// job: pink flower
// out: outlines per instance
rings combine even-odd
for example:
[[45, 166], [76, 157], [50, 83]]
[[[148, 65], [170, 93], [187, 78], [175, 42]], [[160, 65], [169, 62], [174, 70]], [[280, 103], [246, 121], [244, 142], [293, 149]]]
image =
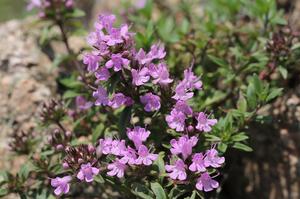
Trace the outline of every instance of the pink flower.
[[135, 163], [138, 165], [144, 164], [144, 165], [148, 166], [152, 164], [152, 162], [156, 160], [158, 156], [159, 155], [150, 153], [149, 152], [146, 146], [142, 145], [141, 145], [138, 150], [138, 158], [137, 158]]
[[86, 101], [86, 99], [82, 96], [77, 96], [76, 99], [76, 107], [80, 110], [86, 110], [90, 108], [91, 106], [92, 108], [93, 103], [91, 102]]
[[107, 166], [107, 167], [110, 171], [106, 173], [110, 176], [114, 176], [117, 175], [118, 178], [122, 178], [124, 176], [124, 172], [127, 166], [124, 164], [118, 159], [117, 159], [112, 163]]
[[146, 93], [146, 94], [140, 97], [141, 102], [145, 105], [144, 110], [148, 112], [150, 112], [154, 111], [159, 110], [161, 106], [160, 101], [160, 97], [151, 93]]
[[150, 134], [150, 131], [149, 131], [144, 128], [139, 127], [141, 126], [137, 126], [132, 129], [127, 129], [127, 135], [130, 140], [134, 142], [136, 148], [138, 149], [142, 144], [142, 142], [146, 141]]
[[125, 142], [125, 140], [112, 140], [112, 138], [108, 138], [104, 139], [100, 139], [99, 142], [99, 146], [97, 148], [97, 153], [100, 157], [103, 154], [107, 155], [108, 154], [112, 154], [117, 156], [121, 156], [126, 149]]
[[116, 19], [115, 15], [100, 15], [98, 18], [99, 22], [98, 29], [101, 30], [102, 28], [106, 28], [104, 29], [108, 32], [110, 32], [111, 28], [112, 30], [113, 24], [114, 24]]
[[110, 77], [111, 76], [109, 70], [107, 68], [103, 67], [101, 68], [95, 72], [95, 76], [97, 79], [97, 81], [107, 81]]
[[87, 70], [90, 72], [94, 72], [98, 69], [99, 65], [99, 62], [101, 58], [98, 56], [92, 53], [88, 54], [85, 54], [83, 58], [83, 62], [86, 66], [87, 64]]
[[218, 154], [217, 150], [213, 148], [209, 150], [208, 150], [205, 155], [206, 155], [204, 159], [204, 165], [207, 167], [211, 166], [212, 167], [216, 168], [221, 167], [221, 165], [225, 162], [225, 158], [223, 157], [219, 157]]
[[130, 165], [134, 165], [137, 158], [136, 153], [136, 151], [132, 148], [129, 146], [128, 145], [127, 149], [122, 152], [122, 156], [123, 156], [120, 160], [121, 163], [126, 164], [128, 163]]
[[92, 167], [90, 163], [86, 163], [88, 164], [83, 164], [82, 163], [81, 168], [77, 175], [77, 178], [82, 181], [85, 180], [87, 182], [92, 182], [95, 175], [97, 175], [99, 173], [99, 169], [95, 167]]
[[176, 100], [181, 100], [185, 101], [193, 97], [194, 93], [189, 91], [184, 82], [180, 82], [176, 87], [175, 90], [175, 94], [172, 98]]
[[151, 59], [148, 58], [144, 50], [142, 48], [135, 54], [135, 58], [139, 63], [139, 64], [143, 65], [147, 64], [151, 62]]
[[108, 68], [114, 68], [114, 71], [119, 71], [123, 68], [127, 68], [129, 65], [130, 61], [128, 59], [122, 58], [122, 55], [118, 53], [119, 54], [112, 54], [111, 56], [111, 60], [110, 60], [104, 65]]
[[42, 8], [43, 4], [42, 6], [42, 1], [40, 0], [30, 0], [29, 4], [27, 6], [27, 10], [32, 10], [34, 8]]
[[197, 144], [198, 140], [198, 138], [194, 136], [193, 136], [190, 138], [186, 135], [179, 137], [178, 141], [174, 139], [173, 139], [170, 141], [172, 148], [170, 149], [171, 153], [175, 155], [182, 154], [183, 159], [185, 160], [188, 156], [192, 154], [192, 148]]
[[202, 172], [206, 171], [206, 167], [204, 163], [204, 155], [201, 153], [195, 153], [193, 156], [192, 160], [192, 164], [189, 166], [189, 170], [193, 171], [194, 172]]
[[59, 177], [57, 177], [53, 179], [51, 179], [51, 186], [57, 189], [54, 190], [55, 195], [67, 194], [69, 192], [70, 186], [69, 184], [72, 179], [72, 177], [70, 176], [66, 176], [61, 178]]
[[110, 153], [117, 156], [121, 156], [124, 151], [125, 150], [126, 150], [125, 140], [113, 140], [112, 142], [111, 149]]
[[133, 69], [131, 70], [132, 76], [132, 83], [137, 86], [140, 86], [144, 84], [149, 81], [150, 77], [148, 73], [148, 69], [144, 67], [140, 70]]
[[197, 115], [199, 116], [195, 119], [197, 119], [198, 123], [196, 127], [196, 129], [201, 130], [199, 131], [210, 132], [212, 130], [211, 126], [214, 126], [217, 122], [217, 120], [215, 119], [208, 119], [205, 113], [203, 112], [201, 112]]
[[166, 165], [165, 168], [167, 172], [170, 172], [169, 175], [170, 178], [174, 180], [178, 179], [182, 181], [182, 180], [186, 180], [187, 176], [186, 172], [185, 169], [186, 171], [186, 166], [184, 162], [180, 159], [178, 159], [175, 163], [174, 165]]
[[163, 59], [166, 55], [166, 53], [163, 45], [161, 44], [154, 44], [153, 46], [152, 44], [150, 51], [147, 56], [151, 58], [152, 60], [155, 59]]
[[200, 178], [198, 178], [197, 182], [196, 187], [198, 190], [208, 192], [213, 190], [214, 189], [219, 187], [219, 183], [211, 178], [208, 172], [206, 172], [201, 174]]
[[150, 75], [154, 78], [153, 83], [155, 84], [159, 83], [161, 85], [165, 85], [170, 83], [174, 81], [173, 80], [169, 78], [169, 72], [165, 63], [159, 63], [157, 66], [153, 64], [150, 64], [149, 69], [149, 71]]
[[127, 106], [129, 106], [133, 104], [133, 100], [129, 97], [128, 97], [121, 93], [115, 93], [112, 99], [112, 100], [109, 101], [108, 105], [115, 109], [116, 109], [124, 105]]
[[186, 118], [185, 114], [181, 112], [176, 110], [177, 109], [173, 109], [171, 112], [171, 114], [166, 116], [166, 120], [170, 128], [175, 129], [177, 131], [184, 131], [185, 124], [185, 120]]
[[181, 100], [177, 101], [175, 106], [174, 109], [176, 109], [176, 110], [181, 112], [185, 114], [186, 115], [192, 115], [193, 113], [193, 112], [192, 108], [188, 105], [186, 101], [182, 101]]
[[109, 36], [108, 34], [106, 44], [109, 46], [113, 46], [124, 43], [124, 41], [121, 34], [121, 29], [119, 28], [111, 28], [109, 32]]
[[195, 89], [199, 90], [202, 89], [202, 83], [199, 77], [195, 76], [193, 72], [192, 73], [192, 68], [189, 68], [184, 71], [184, 78], [183, 82], [185, 82], [187, 88], [190, 89]]
[[136, 0], [135, 5], [135, 6], [137, 9], [141, 9], [145, 7], [147, 2], [147, 0]]
[[108, 105], [109, 101], [108, 95], [106, 90], [103, 87], [99, 86], [96, 92], [95, 90], [93, 93], [93, 97], [96, 98], [95, 105], [98, 106], [105, 105], [103, 106]]

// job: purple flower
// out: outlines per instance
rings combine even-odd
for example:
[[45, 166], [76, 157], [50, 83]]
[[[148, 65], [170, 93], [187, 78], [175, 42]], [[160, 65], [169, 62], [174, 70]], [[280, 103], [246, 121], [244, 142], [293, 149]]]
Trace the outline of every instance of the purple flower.
[[173, 109], [171, 112], [171, 114], [166, 116], [166, 120], [170, 128], [175, 129], [177, 131], [184, 131], [186, 115], [185, 114], [181, 112], [176, 110], [177, 109]]
[[135, 58], [139, 63], [140, 64], [142, 65], [147, 64], [151, 62], [151, 59], [148, 58], [144, 50], [142, 48], [135, 54]]
[[109, 101], [108, 105], [115, 109], [116, 109], [124, 105], [127, 106], [129, 106], [133, 104], [133, 100], [129, 97], [128, 97], [121, 93], [115, 93], [112, 99], [112, 100]]
[[55, 195], [67, 194], [69, 191], [70, 187], [69, 183], [72, 179], [72, 177], [70, 176], [66, 176], [61, 178], [59, 177], [57, 177], [53, 179], [51, 179], [51, 186], [57, 189], [54, 190]]
[[87, 100], [82, 96], [77, 96], [76, 99], [76, 107], [80, 110], [86, 110], [93, 106], [93, 103], [89, 101], [85, 101]]
[[175, 90], [175, 94], [172, 98], [176, 100], [180, 100], [185, 101], [193, 97], [194, 93], [189, 91], [184, 82], [180, 82], [176, 87]]
[[144, 165], [148, 166], [152, 164], [152, 162], [156, 160], [158, 156], [157, 154], [149, 153], [148, 148], [146, 146], [142, 145], [141, 145], [138, 150], [138, 158], [137, 158], [135, 163], [138, 165], [144, 164]]
[[193, 156], [192, 160], [192, 164], [189, 166], [189, 170], [193, 171], [194, 172], [202, 172], [206, 171], [206, 166], [204, 164], [204, 157], [203, 153], [195, 153]]
[[208, 150], [205, 155], [206, 155], [204, 159], [204, 165], [207, 167], [211, 166], [212, 167], [216, 168], [221, 167], [221, 165], [225, 162], [225, 158], [223, 157], [219, 157], [218, 154], [217, 150], [213, 148], [209, 150]]
[[77, 175], [77, 178], [82, 181], [85, 180], [87, 182], [92, 182], [95, 175], [97, 175], [99, 173], [99, 169], [95, 167], [92, 167], [90, 163], [86, 163], [88, 164], [82, 164], [80, 170]]
[[185, 82], [187, 88], [190, 89], [195, 89], [199, 90], [202, 89], [202, 83], [199, 77], [195, 76], [193, 72], [192, 73], [192, 68], [189, 68], [184, 71], [184, 78], [183, 82]]
[[116, 155], [117, 156], [121, 156], [126, 149], [127, 149], [125, 144], [125, 140], [113, 140], [111, 145], [111, 149], [110, 154]]
[[101, 29], [106, 28], [104, 29], [108, 32], [110, 32], [113, 27], [113, 25], [116, 19], [115, 15], [101, 15], [98, 17], [99, 23], [98, 27], [100, 31]]
[[112, 54], [111, 59], [112, 60], [110, 60], [104, 65], [108, 68], [113, 68], [116, 72], [121, 70], [123, 68], [127, 68], [129, 65], [130, 61], [128, 59], [122, 58], [122, 55], [118, 53], [119, 54]]
[[107, 166], [107, 167], [110, 171], [106, 173], [110, 176], [114, 176], [117, 175], [118, 178], [122, 178], [124, 176], [124, 172], [127, 166], [124, 164], [118, 159], [117, 159], [112, 163]]
[[177, 101], [175, 106], [174, 109], [183, 113], [186, 115], [192, 115], [193, 113], [193, 112], [192, 108], [188, 105], [186, 101], [182, 101], [180, 100], [178, 101]]
[[153, 83], [155, 84], [159, 83], [161, 85], [165, 85], [170, 83], [174, 81], [173, 80], [169, 78], [169, 72], [165, 63], [159, 63], [157, 66], [153, 64], [150, 64], [149, 69], [149, 71], [150, 75], [154, 78]]
[[98, 106], [105, 105], [103, 106], [108, 105], [109, 101], [107, 92], [103, 87], [99, 86], [96, 92], [95, 90], [93, 93], [93, 97], [96, 98], [95, 105]]
[[145, 105], [144, 109], [146, 110], [144, 111], [150, 112], [154, 111], [159, 110], [161, 106], [160, 101], [160, 97], [151, 93], [146, 93], [146, 94], [140, 97], [140, 99], [143, 105]]
[[40, 0], [30, 0], [29, 4], [27, 6], [27, 10], [32, 10], [34, 8], [42, 8], [43, 4], [42, 6], [42, 1]]
[[139, 126], [137, 126], [132, 129], [127, 129], [127, 135], [130, 140], [134, 142], [136, 149], [138, 149], [142, 144], [142, 142], [146, 141], [150, 134], [150, 131], [146, 130], [146, 129]]
[[217, 120], [215, 119], [208, 119], [205, 113], [204, 112], [200, 112], [197, 117], [198, 118], [196, 118], [198, 122], [196, 128], [197, 129], [201, 131], [208, 132], [210, 132], [212, 130], [211, 126], [214, 126], [217, 122]]
[[185, 160], [188, 156], [192, 154], [192, 148], [197, 144], [198, 140], [198, 138], [194, 136], [193, 136], [190, 138], [186, 135], [179, 137], [178, 141], [174, 139], [173, 139], [170, 141], [172, 148], [170, 149], [171, 153], [175, 155], [182, 154], [183, 159]]
[[206, 172], [201, 174], [200, 178], [198, 178], [197, 182], [196, 187], [198, 190], [208, 192], [213, 190], [214, 189], [219, 187], [219, 183], [211, 178], [208, 172]]
[[74, 5], [74, 1], [72, 0], [66, 0], [65, 2], [65, 6], [68, 8], [72, 8]]
[[138, 0], [135, 2], [135, 6], [137, 9], [141, 9], [145, 7], [147, 2], [147, 0]]
[[110, 29], [109, 34], [107, 38], [106, 44], [109, 46], [115, 46], [115, 45], [123, 43], [124, 41], [121, 34], [121, 29], [119, 28], [111, 28], [111, 31]]
[[136, 153], [136, 151], [132, 148], [129, 146], [128, 145], [127, 149], [122, 152], [122, 156], [123, 156], [120, 160], [121, 163], [126, 164], [128, 163], [130, 165], [134, 165], [137, 158]]
[[85, 54], [83, 58], [83, 62], [86, 66], [87, 64], [87, 70], [90, 72], [94, 72], [98, 69], [99, 65], [99, 62], [101, 58], [98, 56], [92, 53], [88, 54]]
[[107, 81], [110, 77], [111, 76], [108, 69], [105, 67], [103, 67], [101, 68], [95, 72], [95, 76], [97, 79], [97, 81]]
[[186, 180], [187, 176], [186, 171], [186, 167], [187, 167], [184, 162], [183, 160], [179, 159], [175, 162], [175, 164], [173, 165], [166, 165], [165, 168], [167, 172], [170, 172], [169, 175], [170, 178], [174, 180], [178, 179], [181, 180]]
[[133, 69], [131, 70], [132, 76], [132, 83], [137, 86], [140, 86], [144, 84], [149, 81], [150, 78], [148, 69], [144, 67], [140, 70]]
[[112, 138], [107, 138], [105, 139], [100, 139], [99, 142], [99, 146], [98, 146], [96, 151], [99, 156], [103, 154], [105, 154], [106, 155], [111, 153], [112, 146], [112, 142], [113, 142]]
[[163, 59], [166, 55], [166, 53], [163, 45], [159, 44], [154, 44], [153, 46], [152, 44], [150, 51], [147, 56], [150, 57], [151, 57], [152, 61], [154, 59]]

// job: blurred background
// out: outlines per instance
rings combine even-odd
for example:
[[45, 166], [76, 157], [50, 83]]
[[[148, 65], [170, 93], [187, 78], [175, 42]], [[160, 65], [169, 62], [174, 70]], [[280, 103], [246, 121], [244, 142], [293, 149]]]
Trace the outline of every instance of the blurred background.
[[[298, 76], [288, 82], [289, 88], [282, 97], [278, 99], [271, 105], [266, 107], [262, 112], [271, 115], [275, 118], [273, 124], [252, 125], [250, 144], [255, 152], [247, 153], [235, 151], [230, 151], [225, 170], [224, 182], [220, 197], [226, 199], [256, 198], [281, 199], [300, 199], [300, 163], [299, 159], [300, 151], [300, 77]], [[49, 58], [40, 51], [35, 38], [27, 35], [28, 31], [27, 23], [32, 16], [31, 12], [26, 11], [26, 2], [22, 0], [0, 0], [0, 127], [1, 131], [0, 138], [0, 169], [7, 168], [13, 170], [24, 162], [21, 156], [18, 160], [8, 159], [2, 155], [6, 153], [7, 135], [18, 129], [29, 128], [35, 122], [33, 118], [37, 108], [43, 100], [55, 95], [55, 77], [56, 73], [50, 66]], [[78, 5], [88, 13], [83, 23], [87, 24], [100, 13], [104, 11], [117, 9], [120, 1], [114, 0], [81, 0]], [[277, 0], [278, 7], [283, 10], [286, 16], [291, 19], [294, 30], [300, 30], [300, 0]], [[82, 40], [74, 38], [71, 42], [73, 47], [79, 49], [82, 45]], [[61, 51], [58, 43], [54, 50]], [[169, 5], [174, 1], [169, 0]], [[35, 33], [35, 29], [29, 31]], [[42, 66], [37, 68], [36, 65]]]

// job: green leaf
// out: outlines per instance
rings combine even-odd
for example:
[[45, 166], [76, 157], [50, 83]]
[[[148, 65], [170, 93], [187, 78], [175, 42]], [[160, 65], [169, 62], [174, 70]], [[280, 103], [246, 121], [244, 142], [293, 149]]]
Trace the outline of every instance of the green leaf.
[[98, 124], [96, 128], [93, 130], [92, 137], [92, 142], [95, 143], [96, 143], [99, 137], [104, 133], [105, 127], [103, 123], [99, 123], [101, 124]]
[[238, 110], [242, 112], [246, 112], [247, 110], [247, 102], [245, 98], [241, 93], [240, 96], [240, 97], [237, 103], [237, 106]]
[[288, 73], [287, 69], [281, 66], [279, 66], [278, 69], [280, 73], [284, 79], [287, 79]]
[[223, 153], [225, 153], [227, 149], [228, 145], [224, 143], [220, 143], [218, 146], [219, 151]]
[[161, 185], [159, 183], [155, 182], [156, 183], [151, 183], [151, 188], [154, 193], [156, 197], [156, 199], [167, 199], [166, 193], [165, 192]]
[[137, 183], [133, 183], [131, 186], [132, 193], [140, 198], [145, 199], [153, 199], [151, 190], [150, 190], [145, 186], [141, 184]]
[[216, 64], [222, 67], [228, 67], [228, 65], [225, 60], [222, 59], [214, 56], [212, 55], [208, 55], [209, 59]]
[[158, 157], [157, 160], [153, 163], [158, 166], [159, 172], [159, 178], [160, 182], [162, 182], [165, 176], [164, 177], [165, 172], [166, 174], [164, 161], [163, 159], [165, 155], [164, 152], [160, 152]]
[[6, 196], [9, 192], [8, 189], [2, 188], [0, 188], [0, 197]]
[[257, 103], [257, 99], [255, 89], [252, 83], [250, 83], [247, 88], [247, 102], [250, 108], [252, 109], [256, 107]]
[[106, 183], [105, 182], [104, 178], [100, 175], [99, 174], [94, 177], [95, 182], [96, 182], [100, 184]]
[[274, 90], [273, 88], [267, 97], [266, 100], [268, 102], [277, 97], [281, 95], [282, 95], [283, 88], [275, 88]]
[[78, 9], [74, 9], [73, 12], [69, 13], [66, 14], [66, 17], [69, 18], [77, 18], [84, 17], [85, 16], [85, 12], [82, 10]]
[[249, 137], [243, 132], [241, 133], [239, 133], [231, 137], [232, 140], [236, 142], [247, 140]]
[[23, 181], [27, 180], [30, 173], [30, 172], [34, 170], [34, 165], [30, 162], [27, 163], [23, 165], [22, 166], [18, 173], [18, 175], [22, 180]]
[[60, 79], [59, 82], [63, 85], [68, 88], [78, 88], [82, 86], [82, 83], [75, 78], [74, 77], [70, 77], [68, 78]]
[[71, 90], [67, 90], [63, 95], [63, 99], [67, 99], [76, 97], [81, 95], [81, 94]]
[[247, 152], [251, 152], [254, 150], [252, 148], [246, 145], [239, 142], [238, 142], [234, 144], [233, 147], [234, 148], [242, 150]]

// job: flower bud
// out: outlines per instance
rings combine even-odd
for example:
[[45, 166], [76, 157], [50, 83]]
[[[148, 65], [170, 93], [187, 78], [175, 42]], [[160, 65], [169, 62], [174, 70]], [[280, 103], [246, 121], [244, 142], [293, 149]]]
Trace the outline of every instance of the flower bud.
[[64, 169], [69, 169], [69, 167], [68, 163], [64, 162], [62, 166], [63, 166]]
[[56, 146], [56, 150], [58, 151], [62, 151], [64, 148], [65, 147], [61, 144], [60, 144]]

